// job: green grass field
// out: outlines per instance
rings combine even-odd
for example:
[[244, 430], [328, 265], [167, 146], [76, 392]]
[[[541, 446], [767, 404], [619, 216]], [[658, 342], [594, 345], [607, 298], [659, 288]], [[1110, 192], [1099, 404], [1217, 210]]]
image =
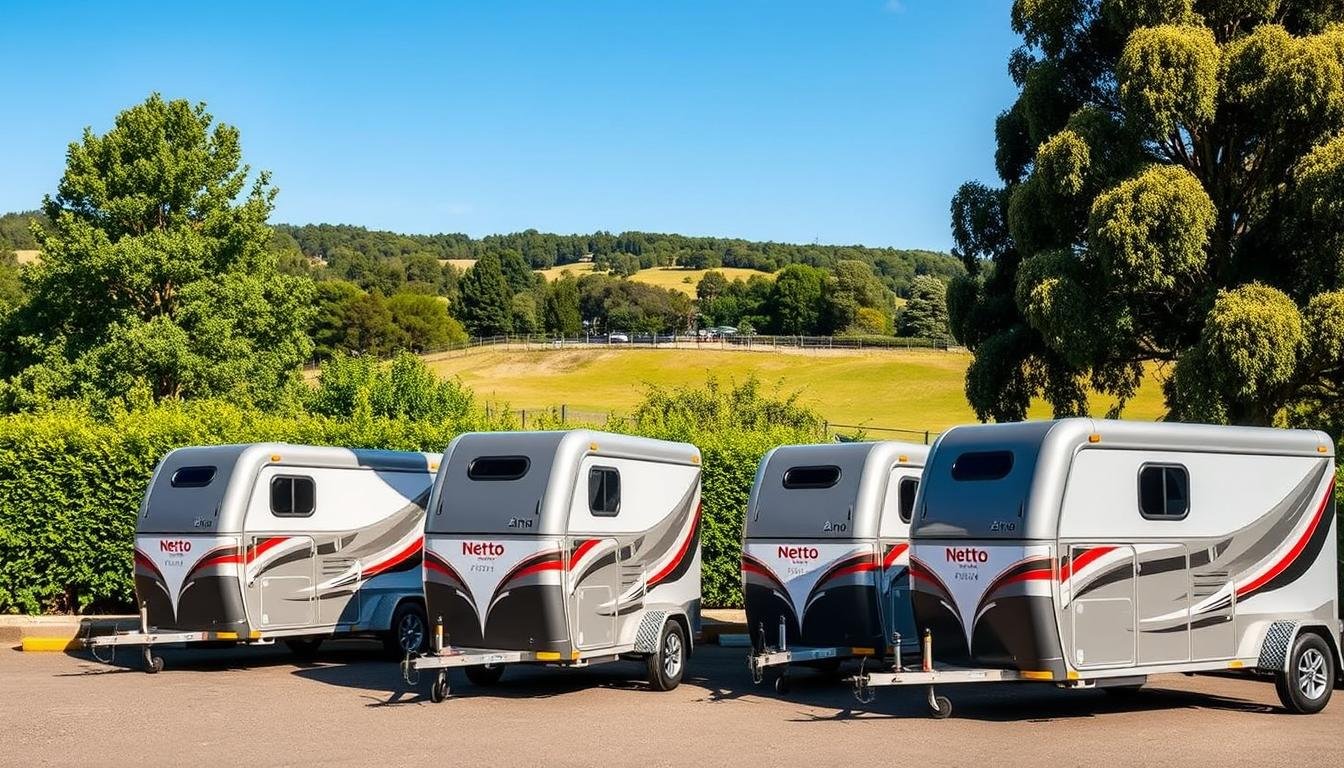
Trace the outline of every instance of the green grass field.
[[[832, 423], [934, 431], [976, 420], [963, 394], [963, 375], [971, 357], [966, 353], [925, 350], [829, 353], [805, 353], [667, 349], [613, 349], [511, 350], [486, 348], [461, 352], [429, 364], [439, 375], [459, 377], [485, 400], [519, 409], [543, 408], [563, 404], [583, 412], [625, 412], [639, 401], [647, 385], [700, 385], [711, 374], [725, 382], [742, 381], [754, 375], [768, 387], [787, 393], [798, 391], [802, 401]], [[1164, 412], [1159, 384], [1150, 377], [1124, 414], [1126, 418], [1155, 420]], [[1094, 414], [1103, 415], [1111, 403], [1106, 397], [1094, 399]], [[1049, 407], [1039, 403], [1030, 414], [1032, 418], [1050, 418]]]

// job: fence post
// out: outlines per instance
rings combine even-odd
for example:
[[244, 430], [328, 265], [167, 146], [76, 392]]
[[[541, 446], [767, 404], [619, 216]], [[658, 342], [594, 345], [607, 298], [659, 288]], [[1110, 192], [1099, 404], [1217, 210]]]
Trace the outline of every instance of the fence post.
[[924, 444], [928, 446], [930, 439], [930, 434], [929, 430], [925, 430], [924, 435]]
[[823, 438], [829, 437], [829, 423], [827, 420], [823, 420]]
[[521, 429], [525, 431], [526, 427], [527, 412], [525, 409], [520, 411], [521, 421]]
[[561, 422], [563, 423], [567, 423], [567, 404], [561, 404], [560, 408]]

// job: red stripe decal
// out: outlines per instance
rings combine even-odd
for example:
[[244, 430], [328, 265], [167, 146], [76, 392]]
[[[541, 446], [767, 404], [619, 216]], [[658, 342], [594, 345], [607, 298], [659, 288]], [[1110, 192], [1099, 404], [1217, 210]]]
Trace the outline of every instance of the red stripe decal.
[[670, 560], [668, 564], [648, 581], [648, 586], [652, 587], [656, 585], [675, 569], [685, 555], [690, 546], [691, 541], [695, 538], [700, 518], [702, 505], [698, 503], [688, 534], [682, 542], [675, 557]]
[[1060, 569], [1060, 582], [1065, 581], [1092, 562], [1117, 548], [1113, 546], [1102, 546], [1088, 549]]
[[828, 582], [848, 574], [878, 570], [879, 566], [873, 562], [863, 562], [836, 570], [827, 579]]
[[1027, 571], [1010, 577], [1003, 580], [996, 585], [995, 589], [1016, 583], [1033, 580], [1050, 580], [1053, 574], [1049, 568]]
[[362, 575], [365, 579], [376, 575], [397, 565], [413, 556], [420, 551], [423, 545], [423, 538], [418, 538], [405, 548], [387, 560], [369, 567], [364, 570]]
[[570, 570], [580, 561], [582, 557], [599, 543], [601, 539], [589, 539], [583, 541], [575, 550], [570, 559]]
[[1335, 484], [1332, 480], [1318, 508], [1304, 533], [1284, 557], [1277, 562], [1274, 566], [1259, 577], [1236, 591], [1236, 597], [1239, 598], [1258, 589], [1288, 568], [1306, 546], [1320, 522], [1333, 494]]
[[515, 573], [508, 581], [513, 581], [534, 573], [542, 572], [552, 570], [561, 570], [562, 564], [559, 559], [540, 562], [522, 569]]
[[263, 554], [292, 537], [271, 537], [249, 548], [247, 556], [249, 560], [254, 560], [258, 558]]
[[883, 562], [883, 567], [888, 568], [903, 554], [908, 550], [909, 545], [905, 543], [895, 545], [885, 556]]

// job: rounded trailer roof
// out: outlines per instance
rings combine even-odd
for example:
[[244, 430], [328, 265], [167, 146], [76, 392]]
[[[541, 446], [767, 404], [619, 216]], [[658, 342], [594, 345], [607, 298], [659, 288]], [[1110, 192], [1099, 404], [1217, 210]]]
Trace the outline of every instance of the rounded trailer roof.
[[[774, 448], [763, 457], [751, 492], [744, 532], [749, 537], [795, 537], [806, 531], [808, 536], [833, 538], [876, 538], [879, 533], [888, 473], [897, 465], [923, 467], [930, 451], [930, 446], [894, 441], [789, 445]], [[837, 466], [841, 474], [835, 485], [827, 488], [784, 488], [784, 475], [790, 468], [807, 466]], [[825, 521], [847, 521], [848, 529], [844, 531], [822, 531]]]
[[[1319, 431], [1217, 425], [1078, 418], [1056, 420], [960, 426], [944, 432], [934, 444], [920, 492], [912, 535], [940, 535], [945, 524], [922, 524], [925, 510], [937, 513], [940, 508], [974, 509], [977, 517], [1013, 519], [1024, 513], [1026, 527], [1015, 536], [1023, 538], [1053, 538], [1054, 520], [1074, 453], [1087, 447], [1138, 450], [1232, 453], [1333, 458], [1336, 450], [1329, 436]], [[1011, 451], [1014, 458], [1010, 474], [993, 483], [957, 482], [950, 480], [952, 466], [963, 453], [985, 451]]]

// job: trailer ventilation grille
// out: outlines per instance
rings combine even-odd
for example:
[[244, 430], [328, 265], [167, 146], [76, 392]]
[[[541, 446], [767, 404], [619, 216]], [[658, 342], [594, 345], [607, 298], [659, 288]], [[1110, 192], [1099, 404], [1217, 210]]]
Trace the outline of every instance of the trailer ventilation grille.
[[1269, 671], [1282, 671], [1286, 662], [1289, 647], [1294, 636], [1297, 622], [1291, 621], [1276, 621], [1271, 624], [1263, 643], [1257, 667], [1262, 670]]

